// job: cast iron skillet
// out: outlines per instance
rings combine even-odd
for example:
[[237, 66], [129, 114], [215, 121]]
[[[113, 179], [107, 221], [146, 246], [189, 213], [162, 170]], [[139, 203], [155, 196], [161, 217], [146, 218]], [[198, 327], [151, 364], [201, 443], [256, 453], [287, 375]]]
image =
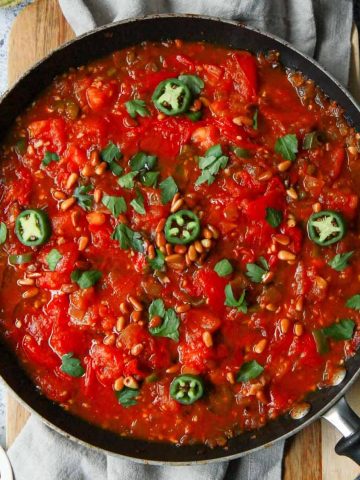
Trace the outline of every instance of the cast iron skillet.
[[[0, 349], [0, 375], [23, 403], [42, 418], [45, 423], [62, 434], [84, 445], [102, 450], [107, 453], [128, 457], [138, 461], [162, 464], [183, 464], [233, 459], [293, 435], [316, 419], [322, 416], [337, 426], [344, 436], [336, 446], [337, 453], [348, 456], [360, 464], [360, 420], [348, 406], [343, 396], [359, 375], [360, 351], [347, 362], [347, 375], [340, 385], [312, 393], [308, 398], [312, 407], [310, 413], [302, 420], [292, 420], [288, 414], [269, 423], [258, 431], [246, 432], [230, 440], [226, 450], [220, 447], [212, 449], [197, 445], [177, 447], [171, 444], [157, 443], [122, 437], [99, 428], [73, 416], [40, 394], [37, 389], [18, 364], [14, 355], [3, 345]], [[159, 15], [119, 22], [96, 30], [73, 40], [51, 54], [24, 75], [0, 101], [0, 137], [10, 126], [14, 120], [52, 80], [54, 76], [73, 66], [78, 66], [116, 50], [148, 40], [153, 41], [179, 38], [190, 41], [203, 40], [234, 48], [247, 49], [253, 52], [275, 49], [279, 51], [283, 65], [301, 71], [319, 85], [328, 96], [344, 108], [347, 118], [352, 125], [360, 125], [360, 112], [355, 102], [346, 90], [318, 64], [298, 51], [282, 40], [235, 22], [225, 21], [215, 18], [190, 15]]]

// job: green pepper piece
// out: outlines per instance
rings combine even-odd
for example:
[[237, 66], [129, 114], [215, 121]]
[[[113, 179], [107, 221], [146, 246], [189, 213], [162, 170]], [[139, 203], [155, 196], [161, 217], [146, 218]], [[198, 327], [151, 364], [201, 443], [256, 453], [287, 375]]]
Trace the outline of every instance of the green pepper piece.
[[193, 375], [188, 374], [184, 374], [174, 378], [170, 385], [170, 396], [175, 400], [180, 403], [184, 405], [189, 405], [195, 402], [203, 396], [204, 392], [204, 383], [201, 377]]
[[335, 243], [341, 240], [344, 236], [346, 232], [346, 223], [343, 217], [340, 213], [331, 210], [327, 211], [324, 210], [313, 214], [309, 218], [307, 226], [309, 238], [318, 245], [323, 246], [327, 246]]
[[186, 244], [191, 242], [197, 239], [200, 233], [200, 223], [199, 219], [196, 214], [189, 210], [181, 210], [169, 216], [165, 224], [164, 231], [165, 229], [165, 236], [168, 242], [174, 244]]
[[193, 98], [189, 89], [184, 83], [177, 79], [172, 78], [163, 81], [157, 86], [152, 96], [152, 100], [158, 110], [167, 115], [171, 116], [183, 113], [187, 111]]
[[9, 263], [12, 265], [20, 265], [31, 262], [33, 257], [33, 255], [30, 251], [29, 253], [21, 254], [13, 254], [9, 255]]
[[321, 328], [318, 330], [314, 330], [312, 333], [314, 339], [316, 344], [317, 352], [322, 355], [328, 352], [329, 351], [329, 347], [326, 336]]
[[43, 211], [39, 209], [28, 209], [19, 214], [15, 223], [15, 233], [21, 243], [27, 246], [36, 246], [44, 244], [48, 239], [51, 233], [51, 226], [47, 214]]

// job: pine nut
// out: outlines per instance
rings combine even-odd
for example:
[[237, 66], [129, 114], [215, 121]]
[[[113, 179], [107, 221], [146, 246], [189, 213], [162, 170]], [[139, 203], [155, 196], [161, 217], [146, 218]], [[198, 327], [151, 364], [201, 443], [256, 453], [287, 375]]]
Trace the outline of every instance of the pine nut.
[[281, 245], [285, 246], [289, 245], [290, 241], [290, 239], [287, 235], [279, 234], [278, 234], [273, 236], [273, 240], [277, 243], [281, 244]]
[[124, 385], [129, 388], [136, 389], [139, 387], [138, 382], [131, 376], [126, 376], [124, 380]]
[[158, 224], [155, 231], [157, 233], [159, 233], [163, 231], [166, 221], [166, 219], [161, 219]]
[[262, 339], [255, 345], [253, 349], [255, 353], [261, 354], [264, 350], [267, 344], [267, 339], [263, 338], [265, 339]]
[[136, 311], [141, 312], [143, 310], [143, 306], [139, 300], [132, 296], [130, 296], [129, 295], [128, 300]]
[[103, 344], [106, 345], [114, 345], [115, 343], [116, 338], [114, 333], [107, 335], [103, 338]]
[[107, 163], [105, 162], [101, 162], [95, 169], [95, 174], [98, 175], [102, 175], [105, 171], [107, 168]]
[[165, 247], [166, 243], [166, 239], [164, 233], [162, 232], [158, 232], [155, 239], [156, 241], [156, 245], [159, 247]]
[[153, 245], [149, 245], [148, 250], [148, 258], [150, 259], [154, 259], [156, 255], [155, 253], [155, 249]]
[[201, 240], [201, 242], [202, 246], [207, 249], [211, 248], [212, 244], [212, 241], [209, 239], [205, 239], [207, 238]]
[[287, 194], [291, 199], [296, 200], [298, 199], [298, 195], [294, 188], [293, 189], [292, 187], [287, 190], [286, 191]]
[[81, 172], [82, 176], [86, 177], [90, 177], [93, 173], [93, 168], [90, 164], [86, 164], [83, 168]]
[[68, 199], [64, 200], [61, 204], [61, 209], [62, 211], [66, 211], [73, 206], [76, 202], [76, 198], [74, 197], [69, 197]]
[[77, 181], [79, 177], [77, 173], [74, 172], [70, 174], [67, 180], [66, 187], [68, 189], [72, 188], [75, 184]]
[[136, 356], [137, 356], [142, 352], [144, 348], [143, 344], [139, 343], [140, 344], [137, 344], [131, 348], [131, 355]]
[[280, 172], [284, 172], [288, 170], [290, 167], [292, 163], [291, 161], [287, 160], [288, 161], [284, 161], [280, 163], [279, 163], [277, 167]]
[[170, 373], [177, 373], [180, 369], [180, 365], [178, 364], [176, 364], [166, 369], [166, 373], [172, 374]]
[[78, 221], [80, 216], [80, 212], [78, 210], [74, 210], [71, 214], [71, 221], [73, 226], [76, 227], [78, 226]]
[[184, 305], [180, 305], [176, 307], [175, 308], [176, 313], [184, 313], [190, 310], [191, 309], [191, 305], [189, 304], [182, 304]]
[[265, 273], [262, 278], [262, 283], [265, 284], [266, 284], [272, 281], [274, 277], [274, 272], [270, 272], [272, 271]]
[[114, 383], [114, 390], [117, 391], [121, 391], [123, 389], [124, 385], [124, 377], [120, 377], [116, 379]]
[[290, 325], [290, 320], [288, 318], [284, 318], [280, 320], [280, 326], [281, 332], [285, 334], [286, 333], [288, 332]]
[[194, 246], [192, 245], [191, 244], [188, 250], [188, 257], [192, 262], [195, 261], [197, 257], [197, 253]]
[[170, 211], [173, 213], [177, 212], [183, 205], [184, 201], [185, 200], [181, 198], [174, 202], [172, 203]]
[[235, 125], [242, 126], [242, 125], [251, 126], [253, 125], [253, 121], [251, 118], [244, 116], [237, 116], [232, 119], [232, 121]]
[[119, 316], [116, 323], [116, 329], [119, 333], [120, 332], [125, 328], [126, 320], [124, 316]]
[[101, 201], [102, 195], [102, 191], [99, 189], [97, 187], [94, 191], [94, 199], [95, 203], [99, 203]]
[[197, 240], [197, 241], [194, 242], [194, 246], [196, 251], [200, 254], [203, 253], [204, 250], [202, 245], [201, 242]]
[[303, 309], [303, 304], [304, 302], [303, 297], [299, 297], [296, 302], [295, 306], [295, 310], [299, 312], [301, 312]]
[[226, 378], [229, 383], [231, 384], [235, 384], [235, 378], [233, 373], [231, 372], [227, 372], [226, 374]]
[[20, 286], [31, 286], [35, 284], [35, 280], [32, 278], [23, 278], [18, 280], [17, 283]]
[[122, 302], [119, 307], [121, 312], [122, 313], [124, 314], [129, 313], [129, 309], [126, 303], [124, 302]]
[[296, 255], [291, 252], [284, 250], [280, 250], [278, 253], [278, 257], [280, 260], [287, 261], [291, 261], [296, 259]]
[[165, 248], [167, 256], [173, 255], [172, 254], [172, 245], [170, 243], [166, 243]]
[[92, 212], [88, 214], [87, 213], [86, 218], [89, 224], [94, 225], [101, 225], [105, 223], [106, 219], [106, 215], [100, 212]]
[[317, 213], [321, 211], [321, 204], [318, 202], [317, 202], [312, 205], [312, 209], [314, 213]]
[[315, 282], [318, 287], [318, 288], [323, 289], [327, 288], [328, 284], [328, 283], [324, 278], [320, 276], [316, 276], [315, 278]]
[[211, 348], [209, 347], [213, 346], [213, 341], [211, 333], [208, 331], [204, 331], [202, 335], [202, 339], [206, 347]]
[[175, 245], [174, 249], [175, 253], [182, 254], [182, 255], [186, 253], [187, 249], [188, 248], [184, 245]]
[[86, 248], [89, 242], [89, 238], [86, 236], [81, 236], [79, 239], [78, 250], [80, 251], [84, 251]]
[[299, 323], [295, 323], [294, 328], [294, 332], [296, 336], [301, 336], [303, 332], [303, 325]]
[[258, 180], [261, 181], [265, 181], [271, 179], [273, 175], [271, 171], [269, 170], [267, 171], [266, 171], [262, 173], [258, 176]]
[[213, 226], [209, 224], [208, 223], [207, 227], [210, 231], [212, 234], [214, 239], [218, 239], [220, 234], [219, 235], [219, 231]]
[[213, 238], [213, 234], [212, 233], [209, 229], [205, 228], [204, 228], [202, 232], [202, 236], [206, 239], [211, 239]]
[[183, 261], [184, 260], [184, 256], [179, 254], [173, 254], [165, 257], [165, 261], [168, 263], [179, 263]]
[[93, 167], [97, 166], [100, 162], [100, 156], [98, 151], [96, 150], [92, 150], [90, 154], [90, 162]]
[[277, 306], [272, 303], [268, 303], [268, 305], [267, 303], [265, 307], [266, 309], [266, 310], [274, 312], [277, 310]]
[[356, 155], [358, 151], [356, 147], [354, 146], [349, 146], [347, 149], [350, 154], [352, 155]]
[[34, 287], [27, 290], [22, 294], [22, 298], [27, 299], [35, 297], [39, 293], [39, 289], [36, 287]]
[[66, 194], [64, 192], [60, 191], [56, 191], [53, 193], [53, 197], [57, 200], [65, 200], [66, 198]]

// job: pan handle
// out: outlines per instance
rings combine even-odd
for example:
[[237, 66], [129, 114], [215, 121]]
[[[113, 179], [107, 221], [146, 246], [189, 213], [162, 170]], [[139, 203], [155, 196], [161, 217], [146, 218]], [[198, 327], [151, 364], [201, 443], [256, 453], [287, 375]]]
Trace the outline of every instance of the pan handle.
[[350, 407], [343, 396], [334, 406], [323, 415], [324, 418], [338, 429], [343, 434], [343, 438], [335, 445], [335, 450], [338, 455], [343, 455], [349, 457], [359, 465], [360, 465], [360, 419]]

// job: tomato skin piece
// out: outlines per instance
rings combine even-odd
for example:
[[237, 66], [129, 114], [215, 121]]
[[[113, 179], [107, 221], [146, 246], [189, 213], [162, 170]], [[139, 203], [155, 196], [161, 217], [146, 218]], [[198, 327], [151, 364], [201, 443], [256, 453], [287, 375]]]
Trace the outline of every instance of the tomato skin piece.
[[198, 295], [203, 294], [208, 300], [208, 304], [212, 312], [213, 312], [217, 315], [222, 315], [225, 310], [224, 301], [225, 303], [225, 295], [224, 291], [227, 284], [228, 280], [224, 278], [219, 276], [216, 272], [205, 267], [197, 271], [194, 275], [194, 282], [196, 286], [197, 284]]
[[257, 69], [255, 57], [247, 52], [236, 52], [231, 55], [226, 64], [228, 71], [233, 80], [235, 89], [244, 96], [245, 100], [249, 101], [257, 95]]

